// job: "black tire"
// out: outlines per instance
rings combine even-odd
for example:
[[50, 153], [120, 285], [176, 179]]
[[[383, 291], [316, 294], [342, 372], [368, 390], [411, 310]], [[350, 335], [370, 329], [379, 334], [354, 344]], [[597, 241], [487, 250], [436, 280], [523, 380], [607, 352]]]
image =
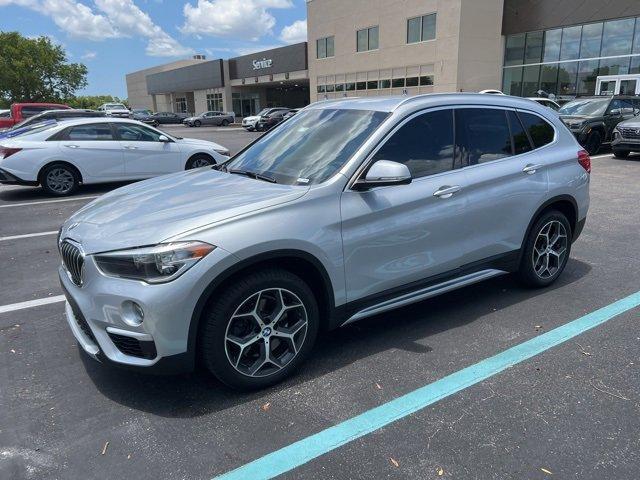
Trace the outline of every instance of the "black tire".
[[39, 182], [43, 190], [50, 195], [59, 197], [71, 195], [78, 189], [81, 182], [81, 177], [76, 168], [70, 165], [62, 163], [57, 163], [46, 166], [41, 172], [39, 178]]
[[626, 150], [623, 150], [613, 149], [613, 153], [616, 158], [618, 158], [625, 159], [629, 157], [630, 151]]
[[[523, 251], [518, 273], [520, 279], [526, 286], [537, 288], [545, 287], [556, 281], [563, 272], [570, 255], [573, 234], [569, 221], [563, 213], [556, 210], [551, 210], [544, 213], [537, 219], [524, 242]], [[561, 258], [555, 254], [547, 255], [550, 259], [547, 264], [548, 271], [541, 274], [536, 271], [536, 263], [539, 267], [538, 271], [543, 268], [545, 262], [539, 263], [535, 259], [541, 255], [534, 255], [534, 248], [537, 248], [536, 254], [544, 246], [540, 242], [544, 243], [544, 236], [539, 237], [543, 231], [549, 224], [555, 225], [561, 224], [567, 237], [564, 241], [551, 246], [547, 243], [546, 247], [552, 247], [557, 252], [564, 246], [564, 252]], [[562, 229], [558, 228], [557, 229], [562, 233]]]
[[584, 147], [590, 155], [596, 155], [600, 149], [602, 144], [602, 137], [599, 131], [593, 129], [586, 139]]
[[199, 127], [201, 126], [201, 122], [198, 120], [197, 120], [193, 122], [193, 124], [195, 127]]
[[221, 122], [221, 126], [225, 127], [229, 125], [230, 122], [226, 119], [225, 119]]
[[[302, 279], [288, 271], [272, 268], [250, 274], [234, 282], [214, 297], [203, 313], [199, 352], [206, 368], [225, 384], [233, 388], [247, 390], [264, 388], [279, 382], [290, 375], [302, 364], [312, 351], [319, 329], [319, 313], [317, 303], [312, 291]], [[304, 307], [307, 323], [304, 332], [295, 334], [301, 342], [294, 356], [278, 370], [274, 370], [270, 365], [265, 365], [275, 371], [264, 370], [263, 376], [251, 376], [240, 371], [232, 364], [227, 350], [233, 350], [234, 344], [225, 339], [233, 316], [241, 306], [259, 292], [269, 291], [269, 289], [280, 289], [294, 294]], [[272, 342], [269, 348], [272, 353], [282, 346], [291, 344], [281, 343], [277, 336], [272, 336], [268, 333], [263, 335], [264, 331], [258, 331], [254, 346], [245, 348], [255, 348], [254, 353], [259, 353], [255, 365], [261, 362], [266, 341], [264, 338], [270, 338]], [[254, 329], [260, 330], [260, 326], [252, 319]], [[276, 331], [275, 323], [267, 323]], [[254, 333], [248, 333], [252, 339]]]
[[186, 171], [191, 169], [204, 167], [210, 165], [214, 165], [215, 161], [209, 156], [204, 154], [196, 154], [187, 161], [185, 168]]

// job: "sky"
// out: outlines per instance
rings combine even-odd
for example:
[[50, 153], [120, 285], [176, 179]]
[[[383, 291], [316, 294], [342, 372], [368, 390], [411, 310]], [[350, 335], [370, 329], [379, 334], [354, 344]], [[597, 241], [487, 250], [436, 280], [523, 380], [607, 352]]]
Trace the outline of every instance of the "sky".
[[47, 36], [66, 50], [69, 62], [82, 62], [88, 67], [88, 86], [77, 94], [96, 95], [113, 95], [123, 98], [127, 97], [125, 78], [126, 73], [188, 57], [196, 53], [206, 55], [207, 59], [227, 58], [306, 40], [306, 0], [0, 0], [0, 31], [17, 31], [27, 37]]

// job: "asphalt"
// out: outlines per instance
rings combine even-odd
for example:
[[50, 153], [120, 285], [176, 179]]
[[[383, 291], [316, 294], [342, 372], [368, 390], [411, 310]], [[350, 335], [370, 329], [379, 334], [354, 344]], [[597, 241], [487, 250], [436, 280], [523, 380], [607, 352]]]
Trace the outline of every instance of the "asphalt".
[[[593, 159], [590, 214], [584, 232], [575, 244], [564, 276], [549, 289], [525, 290], [510, 277], [501, 277], [331, 332], [320, 339], [313, 356], [298, 375], [270, 389], [249, 394], [230, 391], [204, 372], [174, 377], [147, 376], [105, 367], [82, 354], [64, 322], [61, 302], [0, 314], [0, 479], [136, 478], [209, 479], [398, 397], [640, 290], [639, 209], [640, 156], [623, 161], [607, 155]], [[290, 479], [454, 478], [475, 479], [536, 478], [632, 479], [640, 473], [640, 332], [637, 327], [639, 310], [635, 308], [567, 342], [405, 418], [332, 451], [282, 476]], [[60, 294], [56, 272], [55, 235], [0, 242], [0, 306]], [[55, 230], [61, 221], [89, 200], [3, 207], [7, 205], [48, 200], [36, 189], [0, 186], [0, 237]], [[233, 150], [257, 135], [229, 128], [226, 132], [215, 129], [185, 129], [190, 136], [207, 135]], [[98, 195], [118, 185], [82, 188], [77, 197]]]

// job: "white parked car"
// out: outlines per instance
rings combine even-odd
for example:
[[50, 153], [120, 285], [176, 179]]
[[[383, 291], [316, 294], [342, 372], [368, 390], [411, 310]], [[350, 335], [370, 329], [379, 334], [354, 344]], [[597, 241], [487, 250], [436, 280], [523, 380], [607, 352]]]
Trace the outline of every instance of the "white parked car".
[[108, 116], [126, 118], [130, 117], [131, 113], [129, 109], [124, 105], [120, 103], [106, 103], [98, 107], [98, 111], [103, 111]]
[[260, 111], [257, 115], [253, 116], [244, 117], [242, 121], [242, 127], [249, 131], [260, 131], [260, 127], [259, 122], [261, 118], [267, 115], [277, 111], [289, 111], [289, 108], [281, 107], [276, 107], [272, 108], [266, 108]]
[[211, 141], [175, 137], [137, 121], [104, 117], [74, 119], [52, 124], [43, 124], [41, 128], [35, 128], [24, 134], [10, 139], [0, 140], [0, 183], [39, 186], [49, 193], [58, 196], [71, 194], [82, 184], [143, 179], [174, 172], [211, 165], [225, 161], [229, 158], [229, 150]]

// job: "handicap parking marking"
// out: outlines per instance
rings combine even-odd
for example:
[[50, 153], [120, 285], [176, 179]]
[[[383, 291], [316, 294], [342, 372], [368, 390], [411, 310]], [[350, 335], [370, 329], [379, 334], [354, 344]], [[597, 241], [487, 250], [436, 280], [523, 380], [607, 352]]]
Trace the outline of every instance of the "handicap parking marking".
[[7, 305], [0, 306], [0, 314], [35, 307], [65, 301], [65, 295], [58, 295], [54, 296], [31, 300]]
[[270, 479], [290, 471], [346, 444], [408, 416], [458, 392], [483, 381], [509, 368], [546, 351], [606, 322], [611, 319], [640, 305], [640, 291], [639, 291], [570, 322], [517, 345], [402, 396], [273, 452], [213, 479], [218, 480]]
[[76, 197], [61, 199], [48, 200], [29, 202], [21, 202], [17, 203], [5, 204], [0, 205], [0, 208], [6, 208], [24, 206], [30, 206], [35, 205], [55, 203], [75, 201], [86, 200], [98, 198], [98, 196], [84, 196], [82, 197]]
[[8, 241], [27, 238], [44, 236], [57, 234], [59, 232], [56, 230], [54, 231], [50, 231], [34, 233], [17, 235], [10, 236], [0, 237], [0, 242], [4, 241]]

